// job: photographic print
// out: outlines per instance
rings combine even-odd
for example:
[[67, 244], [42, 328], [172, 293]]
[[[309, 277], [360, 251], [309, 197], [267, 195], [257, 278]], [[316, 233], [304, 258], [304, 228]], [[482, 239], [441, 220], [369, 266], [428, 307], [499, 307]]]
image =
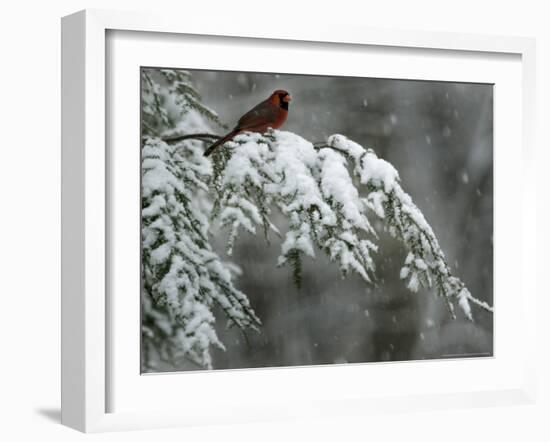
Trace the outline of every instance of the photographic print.
[[493, 85], [487, 84], [271, 73], [234, 72], [155, 67], [141, 67], [141, 373], [147, 373], [444, 359], [492, 357], [493, 347]]

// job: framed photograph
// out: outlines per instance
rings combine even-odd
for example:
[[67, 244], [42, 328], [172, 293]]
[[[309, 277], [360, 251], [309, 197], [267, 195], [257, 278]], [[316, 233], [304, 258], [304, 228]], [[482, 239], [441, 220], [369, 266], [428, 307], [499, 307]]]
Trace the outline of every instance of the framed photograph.
[[535, 246], [532, 195], [521, 183], [528, 175], [533, 158], [532, 125], [534, 109], [534, 44], [531, 39], [342, 28], [283, 28], [269, 33], [252, 23], [236, 28], [209, 19], [183, 25], [170, 17], [102, 11], [83, 11], [62, 19], [62, 139], [62, 422], [85, 432], [356, 414], [424, 408], [480, 406], [532, 402], [535, 389], [533, 353], [535, 291], [530, 260]]

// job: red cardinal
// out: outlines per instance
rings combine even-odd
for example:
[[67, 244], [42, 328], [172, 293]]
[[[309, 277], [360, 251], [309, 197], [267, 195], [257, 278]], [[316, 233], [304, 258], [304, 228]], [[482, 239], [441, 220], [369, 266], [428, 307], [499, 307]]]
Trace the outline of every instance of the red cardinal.
[[240, 118], [236, 126], [233, 130], [210, 146], [204, 153], [204, 156], [208, 156], [217, 148], [241, 133], [246, 131], [250, 132], [265, 133], [268, 128], [279, 129], [285, 122], [288, 115], [289, 104], [291, 97], [287, 91], [283, 90], [277, 90], [272, 93], [270, 97], [260, 103]]

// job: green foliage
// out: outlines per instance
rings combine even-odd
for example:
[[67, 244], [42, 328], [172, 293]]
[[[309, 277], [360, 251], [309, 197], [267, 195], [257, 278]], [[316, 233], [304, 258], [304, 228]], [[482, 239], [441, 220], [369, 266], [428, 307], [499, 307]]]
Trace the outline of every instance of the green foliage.
[[141, 119], [143, 136], [163, 136], [166, 132], [175, 130], [184, 117], [191, 112], [196, 112], [207, 122], [226, 128], [215, 112], [207, 107], [201, 102], [202, 97], [192, 84], [190, 73], [184, 70], [145, 68], [141, 68]]

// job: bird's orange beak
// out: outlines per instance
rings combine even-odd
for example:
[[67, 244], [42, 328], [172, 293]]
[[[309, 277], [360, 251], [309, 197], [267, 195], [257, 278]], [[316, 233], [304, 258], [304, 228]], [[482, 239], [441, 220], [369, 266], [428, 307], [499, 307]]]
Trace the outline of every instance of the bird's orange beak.
[[291, 102], [292, 98], [290, 95], [286, 95], [283, 99], [283, 101], [288, 103]]

